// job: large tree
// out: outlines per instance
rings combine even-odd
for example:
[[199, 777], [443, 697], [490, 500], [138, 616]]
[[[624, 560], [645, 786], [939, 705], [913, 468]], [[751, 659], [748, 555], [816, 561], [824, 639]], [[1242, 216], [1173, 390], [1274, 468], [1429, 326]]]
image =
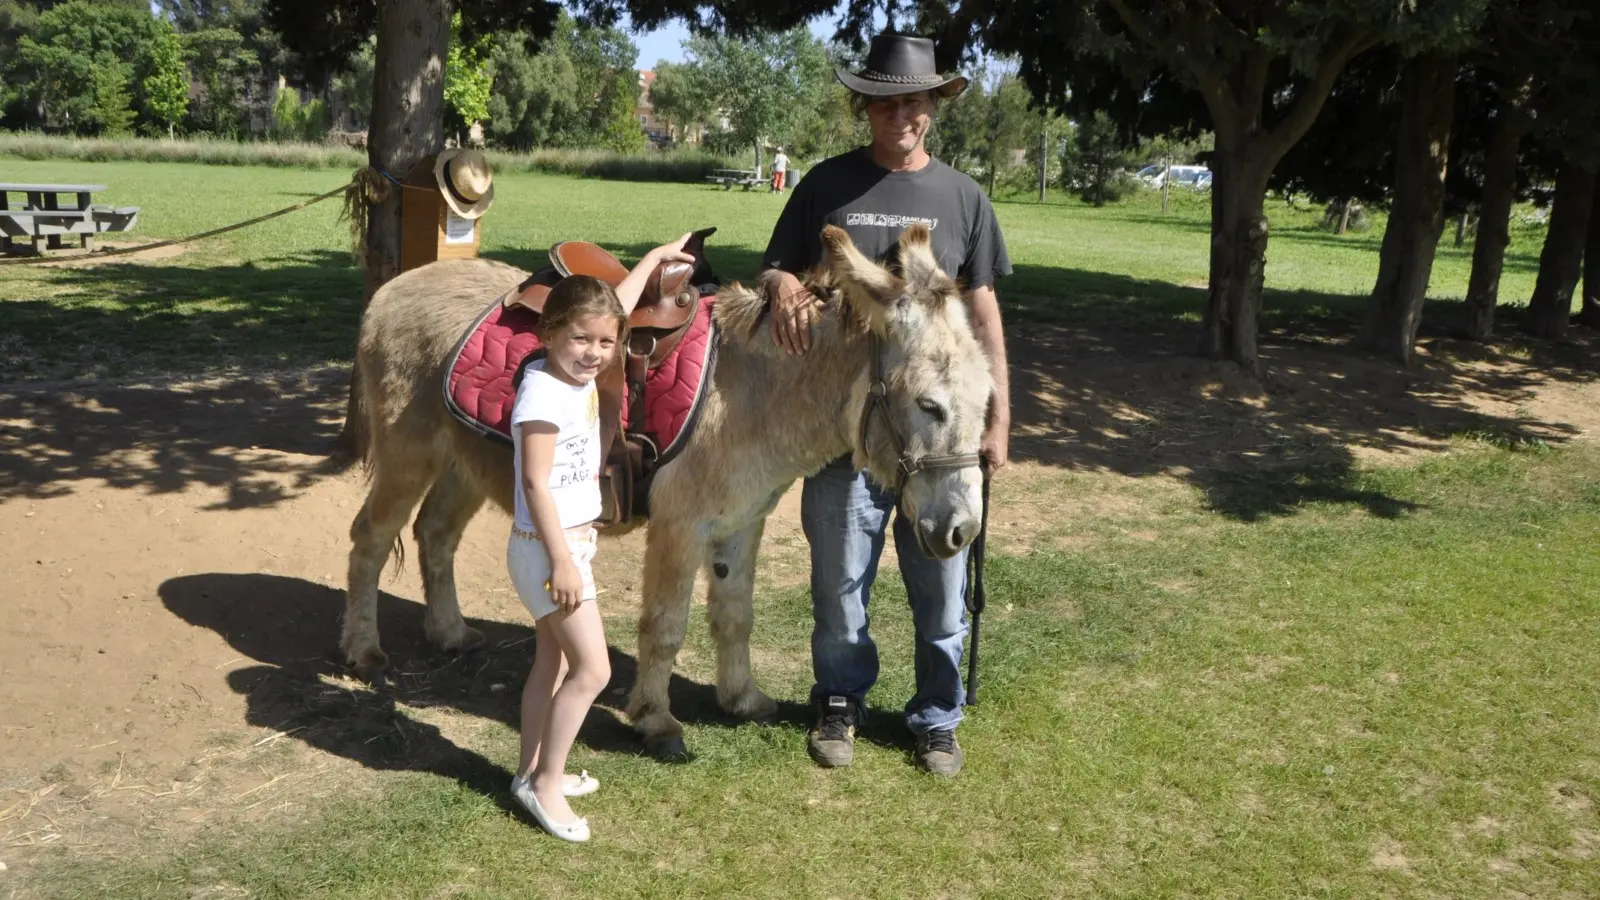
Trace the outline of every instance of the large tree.
[[278, 76], [320, 87], [327, 83], [328, 65], [316, 64], [308, 71], [306, 61], [287, 47], [266, 18], [262, 0], [160, 0], [159, 7], [183, 37], [192, 76], [202, 89], [202, 95], [190, 110], [190, 127], [222, 135], [248, 134], [254, 121], [269, 120]]
[[999, 177], [1010, 168], [1016, 149], [1032, 149], [1037, 143], [1039, 114], [1030, 108], [1030, 94], [1025, 85], [1010, 71], [993, 71], [981, 66], [972, 72], [972, 83], [963, 94], [944, 103], [930, 142], [930, 149], [947, 163], [985, 181], [990, 195], [994, 194]]
[[633, 62], [637, 54], [635, 45], [621, 29], [580, 23], [562, 11], [553, 32], [539, 44], [538, 53], [529, 52], [527, 34], [498, 34], [493, 41], [494, 88], [490, 96], [490, 134], [499, 142], [520, 149], [545, 146], [607, 147], [623, 151], [643, 148], [643, 131], [634, 116], [639, 88]]
[[1468, 336], [1483, 341], [1491, 337], [1505, 252], [1509, 244], [1509, 220], [1519, 184], [1518, 169], [1526, 165], [1526, 139], [1531, 135], [1561, 138], [1577, 112], [1581, 130], [1582, 109], [1592, 106], [1594, 81], [1600, 74], [1594, 59], [1600, 52], [1600, 30], [1592, 0], [1510, 0], [1492, 5], [1473, 61], [1494, 88], [1491, 131], [1483, 163], [1482, 192], [1478, 232], [1466, 302]]
[[1579, 323], [1591, 328], [1600, 328], [1600, 190], [1596, 190], [1589, 220], [1589, 232], [1585, 254], [1581, 309], [1579, 315]]
[[789, 138], [797, 127], [813, 115], [826, 91], [830, 69], [826, 49], [802, 24], [781, 32], [756, 34], [743, 37], [721, 35], [695, 36], [685, 43], [686, 65], [698, 95], [709, 100], [727, 120], [730, 140], [741, 147], [754, 147], [759, 162], [761, 141], [781, 143]]
[[[1210, 285], [1200, 350], [1210, 357], [1231, 359], [1253, 370], [1257, 368], [1257, 333], [1268, 233], [1263, 201], [1274, 167], [1311, 127], [1341, 71], [1353, 58], [1374, 47], [1395, 42], [1419, 49], [1474, 25], [1485, 0], [1417, 0], [1412, 4], [1381, 0], [1295, 0], [1195, 2], [1188, 0], [1020, 0], [989, 6], [979, 21], [989, 47], [1021, 56], [1023, 75], [1040, 98], [1067, 106], [1076, 82], [1089, 73], [1112, 71], [1131, 87], [1148, 83], [1157, 70], [1171, 74], [1183, 90], [1198, 95], [1215, 136]], [[946, 26], [954, 33], [971, 26], [963, 6], [951, 12]]]
[[489, 102], [489, 134], [496, 144], [520, 151], [561, 144], [572, 126], [585, 119], [587, 111], [578, 91], [578, 75], [571, 57], [548, 45], [542, 52], [528, 53], [524, 36], [520, 32], [496, 36], [492, 53], [494, 83]]
[[145, 76], [142, 84], [146, 100], [146, 107], [151, 117], [161, 124], [165, 124], [170, 139], [173, 135], [177, 125], [187, 113], [189, 102], [189, 73], [185, 65], [185, 48], [177, 34], [169, 28], [159, 33], [148, 51], [149, 71]]
[[1600, 165], [1600, 93], [1594, 89], [1600, 82], [1600, 12], [1590, 2], [1571, 10], [1554, 51], [1563, 55], [1556, 73], [1550, 77], [1549, 89], [1535, 102], [1536, 120], [1533, 135], [1540, 144], [1560, 157], [1546, 240], [1541, 252], [1538, 277], [1522, 328], [1539, 338], [1560, 339], [1565, 333], [1572, 313], [1571, 306], [1581, 272]]
[[1564, 157], [1557, 178], [1549, 216], [1546, 240], [1541, 251], [1538, 275], [1523, 324], [1524, 330], [1536, 337], [1548, 339], [1559, 339], [1565, 336], [1571, 315], [1574, 296], [1581, 274], [1597, 186], [1595, 150], [1584, 155], [1569, 151]]
[[671, 125], [682, 134], [712, 121], [716, 115], [716, 105], [714, 99], [706, 93], [706, 87], [693, 67], [663, 60], [657, 62], [653, 70], [655, 78], [650, 91], [650, 98], [656, 118]]
[[151, 58], [152, 50], [170, 47], [171, 24], [152, 15], [149, 5], [140, 3], [75, 1], [56, 5], [39, 14], [29, 31], [19, 37], [15, 53], [3, 77], [37, 114], [37, 125], [82, 133], [121, 133], [133, 122], [135, 101], [152, 122], [160, 116], [146, 107], [142, 80], [157, 67]]
[[1359, 342], [1369, 349], [1409, 364], [1422, 315], [1422, 309], [1444, 220], [1444, 205], [1455, 100], [1455, 81], [1461, 64], [1452, 52], [1428, 52], [1406, 62], [1400, 82], [1401, 115], [1388, 220], [1380, 254], [1379, 270]]

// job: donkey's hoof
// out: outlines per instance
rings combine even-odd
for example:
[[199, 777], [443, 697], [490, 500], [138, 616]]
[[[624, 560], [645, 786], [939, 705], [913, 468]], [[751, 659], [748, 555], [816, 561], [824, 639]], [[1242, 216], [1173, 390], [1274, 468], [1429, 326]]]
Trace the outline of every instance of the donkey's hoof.
[[463, 626], [448, 638], [440, 637], [433, 634], [428, 635], [434, 644], [442, 651], [449, 654], [464, 654], [481, 648], [485, 642], [484, 634], [477, 629]]
[[689, 755], [682, 735], [668, 735], [652, 738], [648, 736], [645, 740], [645, 748], [647, 753], [658, 761], [672, 763], [689, 761]]
[[388, 664], [388, 656], [378, 648], [374, 647], [355, 653], [347, 654], [347, 662], [357, 678], [376, 687], [381, 687], [384, 682], [384, 672]]
[[779, 705], [773, 699], [758, 691], [754, 691], [730, 702], [723, 704], [724, 711], [743, 720], [764, 724], [770, 724], [776, 720]]

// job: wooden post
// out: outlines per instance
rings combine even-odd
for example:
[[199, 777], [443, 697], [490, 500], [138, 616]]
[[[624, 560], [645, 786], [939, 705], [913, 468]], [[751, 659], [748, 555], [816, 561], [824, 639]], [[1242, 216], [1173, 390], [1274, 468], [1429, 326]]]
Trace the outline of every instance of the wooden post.
[[1169, 207], [1170, 178], [1171, 168], [1171, 162], [1170, 158], [1165, 158], [1162, 185], [1162, 212], [1167, 214]]

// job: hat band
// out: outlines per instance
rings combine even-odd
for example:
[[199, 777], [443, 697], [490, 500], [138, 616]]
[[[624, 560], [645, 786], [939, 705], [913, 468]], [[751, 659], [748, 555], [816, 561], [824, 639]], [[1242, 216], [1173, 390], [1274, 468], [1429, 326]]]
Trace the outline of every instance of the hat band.
[[890, 83], [907, 84], [925, 84], [942, 83], [946, 81], [944, 77], [937, 74], [927, 75], [897, 75], [868, 71], [857, 73], [856, 77], [866, 80]]
[[445, 176], [441, 181], [443, 185], [450, 195], [460, 203], [465, 206], [471, 206], [482, 200], [481, 195], [478, 200], [469, 199], [458, 190], [453, 183], [453, 180], [446, 169]]

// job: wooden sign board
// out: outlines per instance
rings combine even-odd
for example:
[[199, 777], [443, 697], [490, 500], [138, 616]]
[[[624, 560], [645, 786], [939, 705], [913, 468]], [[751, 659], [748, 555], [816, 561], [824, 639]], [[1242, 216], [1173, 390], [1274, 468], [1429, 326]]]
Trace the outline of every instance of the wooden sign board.
[[400, 268], [406, 271], [437, 260], [471, 258], [478, 257], [481, 243], [480, 219], [466, 219], [459, 216], [444, 202], [442, 192], [433, 174], [435, 157], [428, 156], [414, 166], [403, 181], [401, 213], [402, 238]]

